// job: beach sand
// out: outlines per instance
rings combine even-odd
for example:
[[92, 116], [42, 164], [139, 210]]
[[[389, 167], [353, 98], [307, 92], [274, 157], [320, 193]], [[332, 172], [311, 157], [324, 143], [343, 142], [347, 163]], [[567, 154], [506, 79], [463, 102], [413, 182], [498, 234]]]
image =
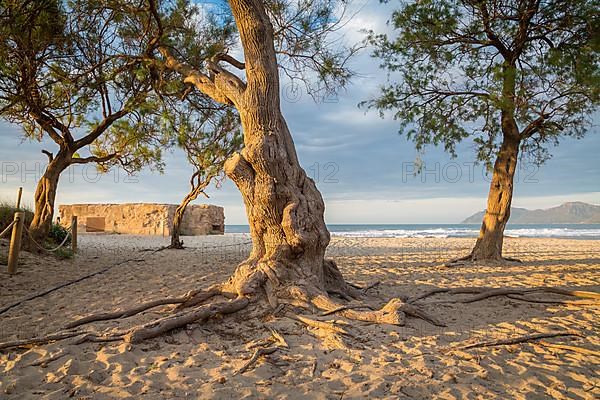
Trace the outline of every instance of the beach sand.
[[[600, 305], [533, 304], [501, 296], [467, 304], [443, 302], [469, 296], [440, 294], [422, 301], [423, 307], [447, 325], [440, 328], [409, 316], [405, 327], [352, 322], [346, 326], [342, 317], [330, 315], [319, 319], [339, 321], [349, 333], [339, 341], [319, 337], [320, 332], [284, 316], [276, 317], [249, 309], [244, 312], [187, 327], [164, 336], [134, 345], [120, 342], [75, 344], [68, 340], [24, 349], [0, 351], [0, 399], [183, 399], [187, 398], [244, 399], [265, 398], [298, 399], [400, 398], [413, 399], [527, 399], [560, 398], [593, 399], [600, 397]], [[59, 331], [65, 323], [89, 314], [132, 306], [139, 302], [181, 295], [192, 289], [203, 288], [226, 278], [249, 252], [248, 236], [242, 234], [205, 237], [184, 237], [188, 249], [151, 252], [168, 242], [167, 238], [118, 235], [82, 235], [79, 240], [80, 254], [72, 261], [23, 254], [17, 276], [8, 276], [3, 268], [0, 277], [0, 309], [23, 298], [96, 271], [107, 271], [14, 307], [0, 315], [0, 342]], [[335, 259], [347, 280], [363, 286], [378, 280], [382, 283], [369, 291], [372, 303], [383, 304], [391, 297], [418, 295], [434, 288], [452, 288], [470, 286], [511, 287], [553, 286], [600, 292], [600, 241], [580, 240], [506, 238], [504, 255], [520, 258], [524, 263], [499, 266], [469, 266], [443, 267], [443, 261], [466, 254], [475, 241], [471, 239], [424, 238], [416, 239], [333, 237], [328, 256]], [[546, 343], [574, 346], [587, 352], [548, 346], [537, 342], [448, 351], [454, 347], [482, 341], [509, 338], [523, 334], [575, 330], [583, 336], [545, 339]], [[253, 367], [243, 374], [233, 375], [252, 356], [256, 344], [272, 336], [269, 328], [281, 333], [289, 347], [259, 359]], [[129, 318], [93, 323], [87, 328], [99, 331], [122, 329], [167, 315], [173, 306], [163, 306]], [[556, 295], [540, 294], [538, 298], [565, 299]], [[0, 254], [6, 254], [6, 242], [1, 243]]]

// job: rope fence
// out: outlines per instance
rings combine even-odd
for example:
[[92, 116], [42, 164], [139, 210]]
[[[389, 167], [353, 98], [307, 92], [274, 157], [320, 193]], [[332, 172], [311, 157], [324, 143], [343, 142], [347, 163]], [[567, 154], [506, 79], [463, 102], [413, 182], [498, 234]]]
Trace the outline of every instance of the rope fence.
[[28, 238], [30, 244], [45, 253], [52, 254], [56, 252], [67, 245], [70, 238], [71, 240], [71, 248], [74, 254], [77, 250], [77, 217], [73, 216], [70, 227], [66, 229], [66, 234], [61, 243], [56, 247], [49, 249], [37, 242], [34, 238], [30, 230], [24, 225], [25, 215], [23, 211], [16, 211], [14, 215], [14, 219], [0, 234], [0, 239], [12, 232], [10, 240], [8, 255], [8, 273], [12, 275], [17, 273], [17, 269], [19, 254], [21, 247], [21, 242], [25, 234]]
[[61, 244], [60, 244], [56, 247], [52, 249], [48, 249], [39, 244], [33, 237], [31, 233], [27, 227], [23, 227], [28, 236], [32, 244], [33, 243], [39, 249], [48, 253], [53, 253], [57, 251], [65, 245], [70, 237], [72, 237], [71, 228], [71, 227], [67, 229], [67, 234], [63, 240]]
[[0, 234], [0, 238], [1, 238], [5, 236], [10, 232], [11, 232], [12, 227], [15, 225], [16, 221], [13, 220]]

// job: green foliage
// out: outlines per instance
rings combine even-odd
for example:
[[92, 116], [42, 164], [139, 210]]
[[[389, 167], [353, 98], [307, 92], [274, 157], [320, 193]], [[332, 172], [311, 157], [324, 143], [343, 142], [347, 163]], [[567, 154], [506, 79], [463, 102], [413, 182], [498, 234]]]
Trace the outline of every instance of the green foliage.
[[[315, 99], [338, 90], [346, 85], [354, 73], [349, 66], [350, 60], [363, 46], [346, 43], [340, 29], [350, 22], [349, 8], [350, 2], [346, 0], [267, 0], [264, 5], [273, 26], [275, 48], [278, 58], [278, 67], [289, 79], [302, 82]], [[194, 2], [187, 0], [165, 0], [158, 1], [164, 29], [163, 42], [176, 51], [178, 58], [189, 64], [200, 68], [206, 66], [206, 60], [216, 53], [223, 52], [228, 53], [239, 48], [239, 42], [234, 19], [226, 2]]]
[[130, 2], [107, 0], [90, 1], [78, 0], [61, 1], [51, 0], [0, 0], [0, 117], [22, 126], [27, 138], [40, 141], [47, 135], [59, 146], [59, 153], [76, 163], [99, 162], [103, 171], [116, 164], [124, 165], [129, 172], [136, 171], [147, 165], [162, 169], [161, 149], [167, 141], [160, 126], [152, 125], [152, 118], [144, 118], [160, 108], [160, 93], [154, 82], [161, 79], [152, 62], [143, 59], [153, 37], [139, 29], [134, 9]]
[[501, 124], [502, 116], [515, 121], [519, 129], [522, 150], [540, 164], [548, 158], [547, 144], [557, 144], [560, 136], [582, 137], [591, 126], [591, 115], [597, 108], [600, 98], [599, 17], [597, 0], [495, 1], [443, 0], [423, 0], [402, 3], [390, 20], [396, 36], [370, 32], [368, 42], [375, 47], [373, 55], [381, 60], [381, 67], [387, 71], [392, 82], [382, 87], [380, 96], [361, 105], [378, 110], [383, 117], [389, 111], [400, 124], [400, 132], [413, 140], [420, 151], [428, 144], [441, 145], [454, 156], [456, 143], [470, 137], [476, 147], [478, 159], [487, 163], [492, 161], [499, 142], [508, 129]]
[[281, 0], [267, 0], [265, 5], [275, 32], [275, 48], [279, 58], [278, 63], [281, 70], [293, 81], [302, 81], [311, 95], [316, 99], [321, 96], [336, 92], [342, 87], [346, 86], [354, 74], [349, 65], [350, 60], [363, 47], [357, 44], [347, 43], [340, 31], [352, 18], [350, 11], [351, 2], [343, 0], [301, 0], [297, 1]]
[[58, 245], [62, 243], [67, 237], [65, 245], [69, 245], [71, 243], [71, 239], [69, 231], [65, 228], [59, 224], [53, 223], [50, 227], [48, 238], [52, 243], [52, 245]]
[[223, 106], [214, 108], [197, 109], [194, 102], [188, 102], [175, 105], [169, 109], [172, 111], [164, 116], [165, 122], [170, 124], [176, 137], [176, 145], [183, 150], [194, 171], [190, 180], [191, 191], [198, 187], [202, 190], [214, 180], [218, 186], [226, 178], [223, 170], [224, 162], [243, 146], [243, 136], [241, 131], [239, 117], [231, 108]]

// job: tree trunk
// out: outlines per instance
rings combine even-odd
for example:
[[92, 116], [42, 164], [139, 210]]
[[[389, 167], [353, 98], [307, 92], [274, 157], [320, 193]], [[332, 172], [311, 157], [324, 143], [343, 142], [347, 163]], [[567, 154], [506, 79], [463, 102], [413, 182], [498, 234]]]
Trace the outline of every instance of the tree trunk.
[[173, 249], [183, 249], [183, 243], [180, 239], [180, 234], [181, 224], [187, 207], [190, 203], [196, 199], [201, 192], [200, 187], [194, 187], [185, 197], [177, 208], [175, 212], [173, 222], [171, 236], [171, 243], [169, 247]]
[[502, 72], [502, 82], [501, 125], [503, 140], [495, 161], [486, 210], [478, 238], [470, 255], [465, 258], [474, 261], [503, 261], [502, 253], [504, 230], [510, 216], [510, 211], [513, 193], [513, 182], [517, 164], [520, 142], [520, 132], [515, 119], [515, 92], [517, 72], [513, 59], [505, 59]]
[[345, 288], [345, 284], [334, 263], [324, 261], [325, 251], [330, 239], [324, 220], [324, 202], [313, 180], [308, 177], [299, 163], [292, 138], [280, 109], [278, 68], [273, 43], [272, 28], [261, 1], [231, 0], [230, 4], [239, 30], [246, 60], [247, 85], [240, 97], [232, 99], [240, 115], [244, 136], [244, 149], [226, 161], [224, 169], [227, 175], [239, 188], [245, 204], [253, 245], [250, 257], [240, 266], [229, 282], [234, 290], [241, 295], [254, 292], [256, 288], [266, 282], [272, 286], [279, 286], [284, 283], [291, 283], [324, 291], [335, 286]]
[[474, 261], [499, 261], [503, 260], [502, 253], [504, 230], [510, 216], [510, 211], [513, 193], [513, 183], [517, 162], [519, 150], [519, 141], [518, 136], [512, 135], [504, 135], [504, 139], [495, 162], [493, 172], [488, 198], [487, 206], [479, 236], [470, 257]]
[[[34, 214], [29, 228], [31, 235], [35, 241], [41, 244], [48, 235], [53, 219], [55, 201], [60, 174], [68, 167], [68, 155], [59, 152], [55, 158], [51, 159], [44, 173], [38, 181], [36, 191], [34, 196], [35, 208]], [[34, 246], [29, 246], [30, 251], [36, 248]]]

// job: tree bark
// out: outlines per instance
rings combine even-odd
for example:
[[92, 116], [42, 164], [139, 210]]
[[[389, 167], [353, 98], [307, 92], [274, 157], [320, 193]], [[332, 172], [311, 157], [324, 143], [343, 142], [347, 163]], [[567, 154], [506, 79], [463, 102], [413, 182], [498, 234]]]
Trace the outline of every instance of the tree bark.
[[[43, 174], [37, 184], [35, 195], [34, 194], [35, 209], [33, 217], [29, 227], [30, 232], [33, 239], [40, 243], [47, 237], [53, 220], [55, 201], [60, 175], [69, 165], [70, 155], [62, 150], [60, 150], [56, 157], [52, 158]], [[34, 247], [29, 246], [31, 250]]]
[[495, 162], [488, 198], [486, 211], [483, 220], [479, 236], [471, 255], [473, 260], [483, 260], [498, 261], [502, 260], [502, 251], [504, 234], [504, 230], [510, 216], [510, 211], [513, 193], [513, 183], [517, 162], [519, 147], [519, 141], [509, 138], [503, 141], [497, 158]]

